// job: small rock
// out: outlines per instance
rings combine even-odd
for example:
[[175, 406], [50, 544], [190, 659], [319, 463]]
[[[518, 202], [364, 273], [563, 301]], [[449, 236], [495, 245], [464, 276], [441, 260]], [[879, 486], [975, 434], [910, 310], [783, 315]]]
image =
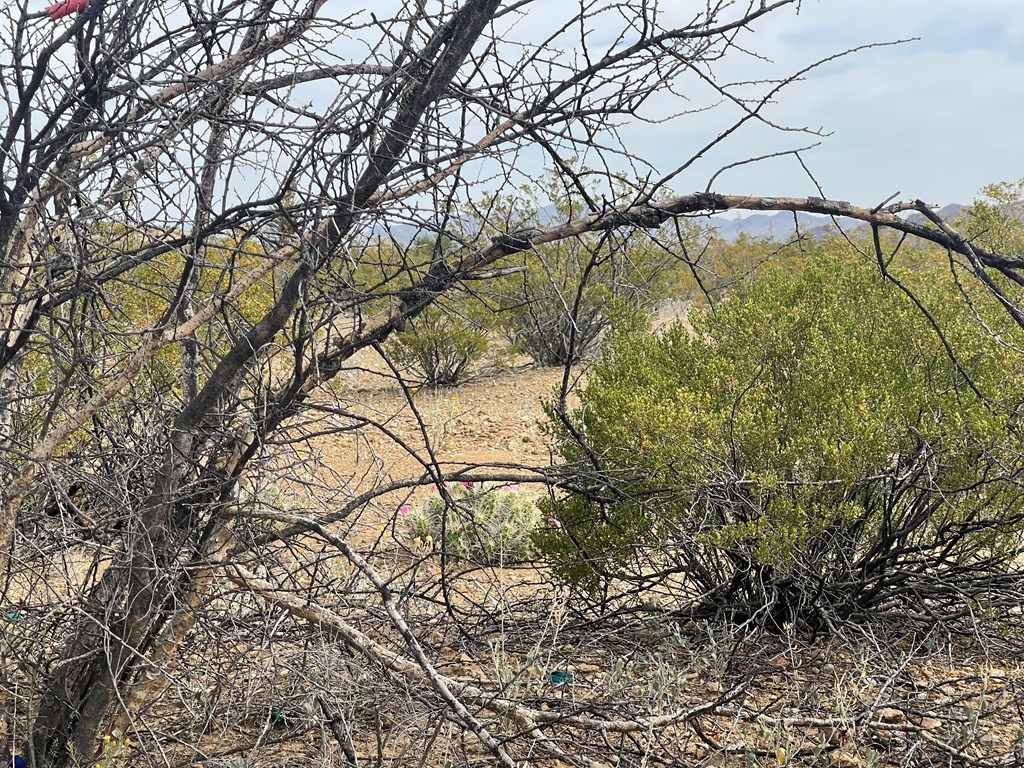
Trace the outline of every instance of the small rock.
[[586, 663], [576, 665], [577, 669], [580, 673], [585, 674], [592, 674], [600, 672], [602, 669], [599, 665]]
[[712, 693], [721, 693], [725, 690], [725, 686], [720, 682], [716, 681], [712, 681], [707, 684], [707, 690]]
[[825, 726], [820, 729], [819, 733], [822, 743], [832, 746], [839, 746], [849, 741], [846, 729], [838, 726]]
[[862, 760], [857, 756], [851, 753], [845, 752], [837, 752], [832, 754], [832, 765], [836, 768], [860, 768], [863, 764]]
[[882, 708], [877, 711], [877, 714], [881, 722], [889, 724], [898, 724], [906, 721], [906, 715], [902, 710], [886, 707], [888, 708]]
[[937, 718], [927, 717], [923, 717], [920, 722], [920, 726], [924, 729], [928, 730], [932, 730], [940, 728], [943, 726], [943, 722]]

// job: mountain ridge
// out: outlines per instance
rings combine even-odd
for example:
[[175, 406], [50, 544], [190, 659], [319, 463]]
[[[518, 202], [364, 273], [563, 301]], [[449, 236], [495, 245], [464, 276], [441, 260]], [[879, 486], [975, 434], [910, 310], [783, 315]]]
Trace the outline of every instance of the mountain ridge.
[[[767, 238], [781, 242], [791, 240], [798, 234], [815, 239], [839, 234], [839, 226], [849, 235], [867, 230], [867, 224], [859, 220], [802, 212], [781, 211], [772, 213], [754, 213], [733, 218], [719, 215], [695, 216], [693, 220], [716, 231], [719, 237], [728, 242], [735, 242], [743, 236], [759, 239]], [[399, 224], [388, 227], [377, 225], [371, 229], [372, 234], [391, 238], [397, 243], [408, 244], [426, 232], [422, 228]], [[537, 208], [535, 221], [541, 226], [555, 225], [564, 221], [553, 204]], [[951, 203], [937, 209], [937, 213], [944, 221], [951, 221], [968, 211], [969, 205]], [[1003, 206], [1024, 222], [1024, 200]], [[921, 213], [910, 213], [905, 217], [909, 221], [920, 224], [928, 223]]]
[[[801, 236], [817, 238], [839, 233], [836, 224], [830, 217], [802, 212], [781, 211], [776, 213], [760, 213], [734, 218], [713, 215], [703, 219], [709, 226], [717, 230], [719, 236], [728, 242], [734, 242], [744, 235], [760, 239], [789, 240], [796, 236], [798, 229]], [[951, 220], [966, 210], [969, 206], [953, 203], [937, 209], [938, 215], [946, 221]], [[836, 217], [845, 232], [864, 229], [868, 226], [859, 220]], [[906, 217], [910, 222], [923, 223], [927, 220], [921, 213], [913, 213]]]

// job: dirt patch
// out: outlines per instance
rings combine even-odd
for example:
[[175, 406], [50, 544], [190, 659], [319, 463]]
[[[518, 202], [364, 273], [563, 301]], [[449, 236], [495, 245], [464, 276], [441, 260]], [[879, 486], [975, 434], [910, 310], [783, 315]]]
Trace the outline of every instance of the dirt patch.
[[[553, 396], [563, 379], [562, 369], [525, 367], [514, 370], [486, 373], [455, 389], [399, 386], [376, 355], [364, 352], [356, 367], [341, 373], [334, 382], [330, 396], [323, 396], [322, 407], [341, 410], [331, 416], [334, 426], [345, 431], [317, 438], [312, 442], [326, 465], [344, 477], [353, 478], [361, 490], [370, 482], [416, 476], [424, 473], [424, 464], [436, 460], [450, 470], [478, 464], [548, 466], [552, 457], [539, 425], [544, 418], [541, 400]], [[356, 429], [358, 420], [365, 419], [367, 423]]]

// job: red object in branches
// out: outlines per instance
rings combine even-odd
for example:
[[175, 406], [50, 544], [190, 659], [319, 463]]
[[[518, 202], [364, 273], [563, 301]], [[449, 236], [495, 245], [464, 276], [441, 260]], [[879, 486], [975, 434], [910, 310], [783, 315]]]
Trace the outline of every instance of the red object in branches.
[[80, 12], [86, 8], [88, 0], [62, 0], [45, 8], [51, 20], [55, 21], [63, 17], [71, 14]]

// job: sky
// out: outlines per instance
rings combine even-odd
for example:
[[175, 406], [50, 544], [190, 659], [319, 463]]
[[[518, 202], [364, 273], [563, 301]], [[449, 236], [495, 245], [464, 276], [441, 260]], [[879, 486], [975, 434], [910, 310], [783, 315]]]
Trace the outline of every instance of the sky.
[[[1024, 0], [806, 0], [761, 17], [738, 41], [754, 55], [730, 54], [714, 68], [718, 82], [755, 80], [791, 74], [817, 61], [850, 48], [905, 39], [905, 43], [869, 48], [815, 68], [802, 80], [786, 87], [763, 114], [777, 124], [820, 130], [825, 136], [778, 132], [750, 123], [670, 182], [671, 191], [681, 194], [704, 189], [717, 170], [739, 160], [821, 143], [801, 156], [827, 197], [871, 207], [898, 193], [898, 199], [920, 198], [937, 205], [972, 202], [985, 184], [1024, 179]], [[620, 125], [619, 136], [630, 152], [651, 162], [657, 175], [671, 172], [735, 120], [741, 111], [727, 103], [713, 110], [666, 119], [682, 107], [678, 96], [659, 93], [644, 106], [643, 118]], [[820, 193], [796, 158], [787, 156], [729, 169], [716, 178], [712, 188], [719, 193], [806, 197]], [[588, 0], [538, 0], [507, 16], [513, 38], [530, 43], [544, 40], [581, 9], [616, 5]], [[641, 0], [630, 0], [616, 11], [588, 14], [593, 52], [598, 53], [624, 30], [623, 17], [641, 6]], [[341, 18], [373, 12], [383, 17], [403, 6], [407, 0], [327, 0], [327, 13]], [[685, 24], [706, 5], [706, 0], [659, 0], [664, 23]], [[518, 185], [538, 177], [548, 156], [536, 147], [517, 160]], [[679, 84], [691, 107], [703, 107], [720, 98], [694, 81]], [[367, 60], [363, 42], [345, 37], [336, 42], [340, 59]], [[570, 62], [576, 26], [571, 24], [557, 42]], [[752, 0], [735, 0], [720, 14], [722, 19], [737, 18]], [[308, 86], [311, 100], [334, 99], [325, 83]], [[477, 169], [482, 187], [501, 176], [484, 162]], [[473, 125], [465, 138], [478, 139], [483, 129]], [[508, 49], [512, 56], [521, 51], [513, 44]]]
[[[738, 41], [757, 55], [731, 54], [714, 68], [718, 82], [752, 80], [790, 74], [816, 61], [854, 47], [905, 39], [905, 43], [869, 48], [811, 70], [804, 79], [786, 87], [763, 114], [777, 124], [821, 130], [826, 136], [784, 133], [749, 124], [670, 182], [672, 191], [682, 194], [704, 189], [719, 168], [739, 160], [821, 143], [801, 156], [827, 197], [872, 206], [898, 193], [899, 199], [921, 198], [937, 205], [971, 202], [985, 184], [1024, 178], [1024, 0], [805, 0], [760, 18]], [[733, 105], [656, 122], [681, 109], [678, 97], [660, 92], [644, 106], [643, 121], [624, 122], [618, 134], [629, 151], [651, 162], [657, 174], [670, 173], [741, 114]], [[719, 193], [806, 197], [820, 193], [794, 156], [784, 156], [727, 170], [716, 178], [712, 188]], [[589, 0], [537, 0], [509, 18], [515, 37], [524, 42], [542, 41], [582, 7], [595, 7]], [[622, 15], [641, 6], [640, 0], [630, 0], [620, 11], [588, 15], [595, 53], [623, 31]], [[373, 12], [385, 16], [407, 0], [327, 0], [328, 12], [340, 18]], [[659, 0], [667, 22], [686, 23], [705, 5], [705, 0]], [[538, 177], [545, 154], [538, 149], [525, 155], [517, 184]], [[339, 40], [339, 58], [366, 61], [366, 47], [357, 39]], [[697, 108], [714, 102], [718, 97], [690, 82], [679, 86]], [[312, 102], [335, 98], [323, 83], [308, 86]], [[737, 0], [723, 11], [722, 19], [736, 18], [751, 0]], [[501, 178], [483, 163], [478, 178]], [[465, 138], [480, 138], [478, 125]]]
[[[770, 63], [731, 57], [719, 71], [720, 76], [749, 77], [753, 71], [794, 71], [817, 59], [856, 45], [918, 37], [901, 45], [868, 49], [810, 72], [804, 81], [789, 86], [765, 114], [774, 121], [791, 126], [821, 128], [831, 135], [821, 138], [756, 130], [742, 131], [672, 184], [678, 193], [702, 189], [716, 169], [735, 160], [798, 147], [820, 139], [821, 145], [802, 156], [827, 196], [871, 206], [898, 192], [900, 199], [921, 198], [936, 204], [971, 202], [985, 184], [1024, 178], [1024, 2], [1020, 0], [804, 0], [798, 15], [785, 10], [765, 17], [745, 42]], [[624, 126], [623, 137], [644, 156], [658, 158], [661, 171], [683, 160], [714, 131], [716, 116], [685, 118], [658, 125]], [[785, 157], [727, 171], [716, 180], [713, 189], [721, 193], [808, 196], [818, 192], [795, 158]]]

